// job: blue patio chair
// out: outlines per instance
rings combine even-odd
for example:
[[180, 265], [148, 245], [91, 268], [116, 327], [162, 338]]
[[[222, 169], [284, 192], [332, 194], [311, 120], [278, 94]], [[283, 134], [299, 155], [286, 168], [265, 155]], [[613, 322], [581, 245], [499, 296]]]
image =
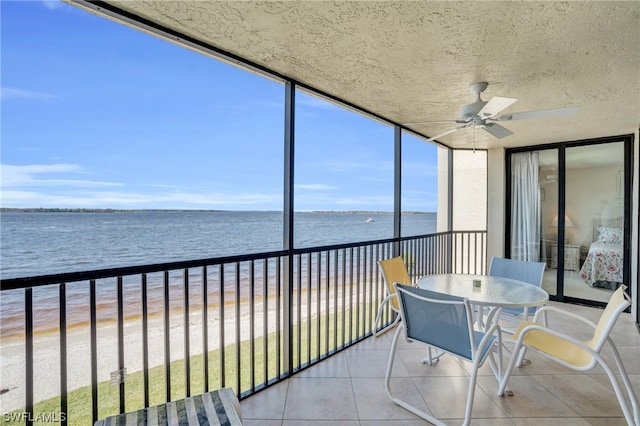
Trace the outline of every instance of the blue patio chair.
[[474, 330], [472, 310], [468, 299], [442, 294], [414, 287], [396, 284], [401, 318], [393, 339], [385, 379], [385, 390], [390, 399], [399, 406], [436, 425], [445, 425], [441, 421], [393, 395], [390, 388], [390, 380], [394, 362], [398, 340], [401, 335], [409, 342], [420, 342], [454, 356], [472, 363], [464, 422], [464, 426], [470, 423], [478, 370], [488, 357], [493, 357], [493, 347], [498, 352], [497, 361], [497, 375], [499, 380], [502, 375], [502, 344], [499, 324], [492, 325], [486, 333]]
[[[533, 262], [496, 257], [492, 257], [489, 268], [489, 275], [518, 280], [541, 288], [546, 263], [542, 262]], [[502, 308], [501, 312], [512, 317], [518, 317], [528, 321], [530, 315], [535, 314], [536, 308]]]

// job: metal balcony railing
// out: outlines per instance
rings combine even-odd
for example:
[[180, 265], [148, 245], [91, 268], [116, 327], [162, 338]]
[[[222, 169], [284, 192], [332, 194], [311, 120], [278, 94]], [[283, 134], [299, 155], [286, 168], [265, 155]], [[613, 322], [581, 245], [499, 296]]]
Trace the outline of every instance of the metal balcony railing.
[[[24, 380], [8, 391], [23, 395], [19, 402], [3, 408], [3, 421], [30, 424], [39, 419], [55, 417], [62, 424], [91, 424], [100, 418], [165, 402], [223, 387], [232, 387], [242, 399], [328, 357], [371, 335], [376, 313], [384, 295], [384, 284], [376, 261], [397, 255], [402, 255], [412, 277], [444, 272], [484, 273], [486, 262], [486, 231], [465, 231], [229, 257], [3, 280], [0, 293], [4, 300], [18, 300], [23, 317], [20, 326], [3, 323], [2, 345], [24, 354], [17, 369]], [[382, 323], [387, 324], [393, 320], [391, 311], [387, 311]]]

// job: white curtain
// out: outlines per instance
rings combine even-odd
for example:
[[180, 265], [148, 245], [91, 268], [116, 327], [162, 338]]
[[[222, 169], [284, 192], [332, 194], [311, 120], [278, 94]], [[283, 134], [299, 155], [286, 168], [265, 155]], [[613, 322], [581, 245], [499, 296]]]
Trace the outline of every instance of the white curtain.
[[512, 200], [511, 235], [511, 258], [528, 261], [539, 261], [540, 257], [539, 251], [540, 235], [540, 200], [538, 164], [538, 152], [526, 152], [512, 154], [512, 191], [511, 196]]

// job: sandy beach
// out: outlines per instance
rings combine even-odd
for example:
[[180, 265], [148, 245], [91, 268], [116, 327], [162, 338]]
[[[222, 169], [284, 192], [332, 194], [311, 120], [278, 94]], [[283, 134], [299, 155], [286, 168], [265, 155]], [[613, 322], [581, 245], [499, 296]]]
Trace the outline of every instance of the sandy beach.
[[[25, 406], [25, 347], [24, 340], [12, 339], [8, 341], [3, 341], [0, 350], [1, 363], [0, 387], [9, 391], [0, 395], [0, 412], [5, 413]], [[34, 336], [34, 401], [37, 402], [60, 395], [60, 357], [59, 332]], [[67, 331], [67, 350], [68, 392], [91, 384], [90, 331], [88, 327]], [[111, 323], [97, 325], [97, 362], [98, 382], [110, 380], [110, 373], [118, 369], [118, 341], [116, 324]], [[124, 331], [125, 365], [128, 374], [143, 370], [142, 323], [141, 319], [125, 321]], [[156, 316], [148, 320], [149, 368], [164, 364], [164, 321], [162, 316]], [[171, 361], [184, 359], [184, 316], [180, 314], [173, 314], [170, 319], [170, 335]], [[202, 315], [199, 310], [190, 314], [189, 328], [190, 344], [190, 356], [202, 354]], [[209, 311], [208, 350], [218, 349], [219, 318]], [[227, 345], [235, 338], [236, 320], [231, 309], [225, 319], [225, 334]], [[244, 305], [239, 323], [241, 327], [241, 339], [246, 340], [250, 334], [250, 326], [248, 306]], [[261, 307], [256, 307], [255, 318], [255, 336], [264, 334], [261, 328], [263, 315]], [[270, 328], [269, 332], [275, 330], [275, 310], [269, 309]]]
[[[25, 406], [25, 347], [23, 339], [3, 339], [0, 348], [1, 365], [0, 386], [9, 391], [0, 395], [0, 413], [5, 413]], [[60, 357], [59, 332], [34, 336], [34, 403], [60, 395]], [[68, 392], [91, 384], [90, 330], [88, 326], [71, 329], [67, 333], [67, 350]], [[115, 322], [102, 322], [97, 327], [97, 362], [98, 382], [109, 381], [111, 372], [118, 370], [117, 329]], [[125, 320], [124, 331], [125, 365], [128, 374], [143, 370], [142, 319], [138, 318]], [[161, 314], [148, 319], [149, 369], [164, 364], [164, 320]], [[240, 319], [236, 321], [234, 305], [225, 306], [225, 344], [234, 343], [236, 327], [240, 326], [241, 340], [247, 340], [250, 335], [250, 311], [248, 303], [242, 303]], [[184, 314], [175, 311], [170, 317], [170, 335], [171, 361], [184, 359]], [[202, 310], [195, 306], [189, 313], [190, 356], [202, 354]], [[220, 324], [217, 306], [210, 306], [208, 313], [208, 350], [218, 349]], [[264, 334], [263, 325], [264, 317], [262, 300], [257, 298], [254, 309], [254, 335], [258, 337]], [[276, 331], [275, 298], [268, 298], [268, 333]], [[301, 299], [301, 321], [307, 318], [307, 296], [304, 290]], [[318, 316], [316, 293], [314, 290], [311, 296], [311, 317]], [[325, 314], [326, 299], [323, 291], [320, 313]], [[331, 288], [329, 309], [332, 313], [334, 304], [333, 291]]]

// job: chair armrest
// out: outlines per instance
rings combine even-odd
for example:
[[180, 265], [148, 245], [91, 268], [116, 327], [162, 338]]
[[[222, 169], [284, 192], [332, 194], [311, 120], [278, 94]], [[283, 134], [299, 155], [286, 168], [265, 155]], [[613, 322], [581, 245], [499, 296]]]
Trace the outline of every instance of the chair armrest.
[[598, 354], [590, 347], [583, 342], [569, 335], [549, 328], [541, 325], [535, 324], [531, 325], [527, 326], [522, 329], [518, 338], [518, 344], [522, 343], [527, 333], [535, 330], [557, 337], [575, 345], [586, 351], [593, 356]]
[[392, 298], [397, 297], [397, 294], [390, 294], [386, 296], [381, 303], [381, 306], [385, 305], [384, 304], [389, 302]]
[[579, 320], [595, 329], [596, 324], [592, 321], [580, 315], [561, 309], [551, 306], [543, 306], [537, 310], [533, 318], [533, 322], [538, 322], [538, 318], [546, 312], [554, 312], [560, 314]]
[[501, 328], [499, 324], [495, 323], [486, 331], [481, 341], [477, 345], [477, 352], [482, 353], [487, 343], [491, 336], [495, 334], [497, 339], [498, 346], [501, 348], [502, 344], [502, 335]]

